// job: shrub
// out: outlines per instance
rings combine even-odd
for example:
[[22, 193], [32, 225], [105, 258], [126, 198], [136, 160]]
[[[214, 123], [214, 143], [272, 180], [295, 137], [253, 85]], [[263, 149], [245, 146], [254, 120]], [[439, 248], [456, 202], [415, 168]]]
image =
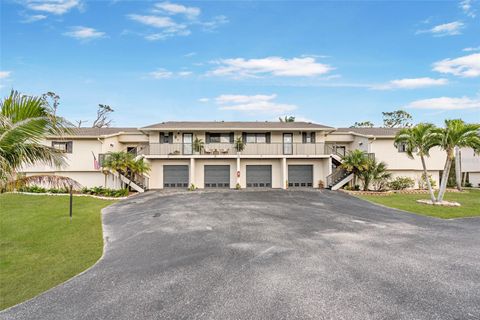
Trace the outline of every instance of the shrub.
[[415, 182], [412, 178], [406, 177], [396, 177], [396, 178], [389, 182], [388, 187], [394, 190], [403, 190], [408, 188], [412, 188], [415, 184]]
[[[427, 183], [426, 182], [426, 176], [424, 172], [421, 177], [418, 181], [419, 190], [420, 189], [427, 189], [428, 187]], [[428, 175], [428, 178], [433, 189], [434, 188], [436, 187], [436, 182], [432, 177], [431, 175]]]
[[18, 191], [22, 192], [37, 193], [46, 193], [47, 191], [47, 189], [36, 185], [31, 185], [33, 186], [23, 186], [18, 189]]
[[191, 184], [188, 189], [188, 191], [195, 191], [197, 189], [195, 185], [193, 184]]
[[98, 187], [86, 188], [82, 188], [81, 193], [99, 196], [112, 197], [121, 197], [128, 196], [129, 192], [128, 189], [117, 189], [119, 190], [106, 188], [100, 186]]
[[240, 190], [241, 188], [241, 186], [238, 182], [235, 187], [236, 190]]

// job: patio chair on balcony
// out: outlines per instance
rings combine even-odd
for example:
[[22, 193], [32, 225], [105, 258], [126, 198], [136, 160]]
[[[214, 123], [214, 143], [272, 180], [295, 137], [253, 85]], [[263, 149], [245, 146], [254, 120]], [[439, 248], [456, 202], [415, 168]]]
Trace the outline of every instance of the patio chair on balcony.
[[212, 154], [212, 150], [210, 149], [204, 148], [203, 152], [205, 153], [203, 154]]
[[229, 153], [229, 149], [227, 148], [223, 148], [225, 149], [220, 149], [220, 152], [223, 154], [228, 154]]

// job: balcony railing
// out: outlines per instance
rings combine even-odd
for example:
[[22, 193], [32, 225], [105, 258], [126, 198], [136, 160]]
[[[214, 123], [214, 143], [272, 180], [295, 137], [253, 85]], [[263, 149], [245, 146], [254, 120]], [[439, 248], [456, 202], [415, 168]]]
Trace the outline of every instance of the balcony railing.
[[[325, 148], [325, 143], [292, 143], [288, 144], [278, 143], [249, 143], [244, 145], [244, 149], [239, 153], [243, 155], [322, 155], [329, 154]], [[234, 144], [224, 143], [215, 143], [205, 144], [203, 149], [199, 152], [195, 152], [191, 144], [174, 143], [170, 144], [166, 143], [162, 144], [158, 143], [150, 143], [148, 147], [141, 151], [142, 154], [149, 155], [166, 155], [170, 156], [191, 155], [236, 155], [237, 151], [234, 146]]]

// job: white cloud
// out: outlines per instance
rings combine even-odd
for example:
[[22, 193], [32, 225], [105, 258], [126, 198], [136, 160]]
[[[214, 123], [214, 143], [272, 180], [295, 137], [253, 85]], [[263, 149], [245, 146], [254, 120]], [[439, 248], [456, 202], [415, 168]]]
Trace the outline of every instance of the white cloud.
[[27, 8], [36, 11], [40, 11], [49, 13], [57, 15], [61, 15], [66, 13], [72, 9], [77, 8], [81, 9], [83, 3], [79, 0], [27, 0], [25, 4]]
[[179, 76], [180, 77], [186, 77], [194, 73], [190, 71], [187, 71], [173, 72], [162, 68], [160, 68], [155, 71], [149, 73], [149, 76], [155, 79], [166, 79], [175, 77]]
[[163, 30], [161, 32], [149, 34], [145, 36], [145, 39], [153, 41], [157, 40], [161, 40], [177, 35], [185, 36], [191, 33], [187, 26], [187, 25], [175, 22], [172, 18], [168, 17], [164, 17], [151, 15], [145, 15], [131, 14], [127, 16], [130, 18], [130, 19], [151, 27], [157, 28]]
[[177, 75], [184, 77], [184, 76], [188, 76], [192, 74], [192, 72], [190, 71], [181, 71], [177, 73], [179, 74]]
[[48, 16], [39, 14], [40, 15], [30, 15], [25, 17], [21, 22], [24, 23], [31, 23], [43, 20], [47, 18], [47, 17]]
[[463, 49], [462, 51], [467, 52], [469, 52], [480, 51], [480, 46], [476, 47], [468, 47]]
[[160, 68], [155, 71], [149, 73], [149, 75], [155, 79], [162, 79], [171, 78], [174, 74], [173, 72], [165, 70]]
[[146, 25], [158, 28], [164, 28], [177, 27], [178, 24], [173, 21], [170, 17], [162, 17], [151, 15], [145, 15], [131, 14], [127, 16], [132, 20], [139, 22]]
[[0, 79], [6, 79], [10, 77], [11, 73], [11, 71], [0, 71]]
[[474, 99], [466, 97], [457, 98], [445, 97], [441, 97], [437, 98], [426, 99], [414, 101], [405, 106], [405, 108], [420, 109], [450, 110], [475, 109], [480, 108], [480, 99]]
[[195, 56], [197, 53], [195, 52], [190, 52], [188, 53], [183, 55], [183, 56], [188, 58], [191, 57]]
[[197, 100], [202, 103], [206, 103], [210, 101], [210, 99], [208, 98], [201, 98]]
[[409, 78], [394, 80], [392, 80], [385, 84], [376, 85], [372, 86], [372, 89], [379, 90], [404, 89], [412, 89], [429, 87], [446, 85], [448, 82], [448, 80], [444, 78], [435, 79], [427, 77], [421, 78]]
[[201, 11], [199, 8], [195, 7], [188, 7], [183, 5], [167, 2], [161, 2], [163, 3], [158, 3], [153, 7], [155, 7], [154, 11], [157, 11], [173, 15], [178, 14], [182, 14], [186, 16], [186, 17], [190, 19], [194, 19], [200, 15]]
[[430, 29], [426, 30], [421, 30], [417, 31], [417, 34], [426, 33], [430, 33], [434, 35], [435, 36], [446, 36], [457, 35], [461, 34], [461, 31], [464, 27], [464, 23], [459, 21], [455, 21], [453, 22], [447, 23], [435, 26]]
[[251, 113], [255, 113], [259, 112], [261, 113], [280, 114], [297, 109], [297, 105], [286, 104], [282, 104], [272, 101], [276, 98], [276, 94], [271, 95], [254, 95], [250, 96], [244, 95], [221, 95], [215, 98], [215, 101], [219, 107], [220, 110], [230, 110]]
[[203, 28], [204, 30], [208, 31], [212, 31], [216, 29], [220, 26], [229, 22], [229, 21], [226, 16], [221, 15], [215, 17], [211, 20], [210, 21], [198, 22]]
[[82, 40], [89, 40], [101, 38], [105, 37], [106, 35], [105, 33], [92, 28], [80, 26], [76, 26], [71, 28], [71, 31], [63, 33], [66, 37], [67, 36], [77, 39]]
[[452, 74], [457, 76], [466, 77], [476, 77], [480, 76], [480, 53], [476, 53], [452, 59], [446, 59], [436, 62], [433, 66], [433, 70], [442, 73]]
[[291, 59], [273, 56], [261, 59], [246, 59], [242, 58], [224, 59], [214, 62], [221, 65], [219, 67], [209, 72], [210, 75], [221, 76], [248, 77], [252, 77], [266, 75], [292, 77], [305, 76], [310, 77], [324, 74], [334, 69], [327, 64], [319, 63], [313, 57], [295, 58]]
[[473, 18], [476, 17], [476, 13], [472, 6], [473, 1], [471, 0], [462, 0], [459, 5], [463, 12], [468, 16]]

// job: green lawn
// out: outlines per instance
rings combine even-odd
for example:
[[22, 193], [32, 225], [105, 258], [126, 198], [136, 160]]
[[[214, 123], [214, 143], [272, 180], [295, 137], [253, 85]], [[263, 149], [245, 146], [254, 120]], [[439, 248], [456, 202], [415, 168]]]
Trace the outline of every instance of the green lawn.
[[358, 197], [369, 201], [390, 207], [407, 211], [418, 214], [446, 219], [468, 217], [480, 216], [480, 190], [474, 190], [470, 189], [461, 193], [447, 192], [444, 199], [448, 201], [454, 201], [458, 202], [463, 206], [459, 207], [448, 207], [434, 206], [417, 203], [416, 200], [421, 199], [429, 199], [429, 194], [393, 194], [386, 196], [358, 195]]
[[87, 197], [73, 197], [73, 219], [71, 223], [68, 215], [69, 209], [69, 196], [24, 195], [20, 194], [0, 194], [0, 310], [31, 298], [85, 270], [97, 261], [102, 254], [103, 241], [100, 210], [115, 202]]

